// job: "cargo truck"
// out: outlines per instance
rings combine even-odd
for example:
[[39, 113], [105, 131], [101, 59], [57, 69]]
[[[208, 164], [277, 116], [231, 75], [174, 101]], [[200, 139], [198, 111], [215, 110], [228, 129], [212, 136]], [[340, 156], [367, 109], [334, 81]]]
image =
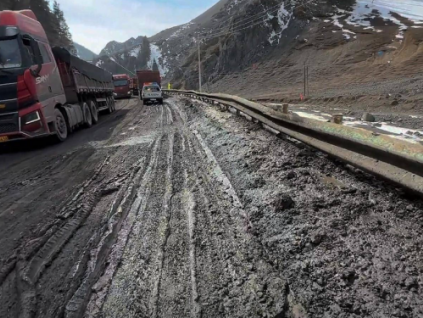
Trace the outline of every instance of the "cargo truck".
[[58, 141], [64, 141], [73, 130], [80, 126], [90, 127], [98, 121], [98, 113], [104, 109], [111, 113], [115, 110], [112, 75], [104, 70], [80, 59], [72, 55], [64, 48], [51, 48], [44, 29], [31, 10], [21, 11], [0, 11], [0, 142], [4, 142], [53, 135]]
[[160, 73], [159, 71], [145, 70], [139, 70], [138, 72], [137, 70], [138, 86], [141, 91], [145, 83], [155, 83], [159, 86], [161, 87], [161, 78]]
[[132, 94], [130, 84], [131, 84], [130, 77], [126, 74], [118, 74], [113, 76], [114, 90], [113, 94], [115, 98], [131, 98]]

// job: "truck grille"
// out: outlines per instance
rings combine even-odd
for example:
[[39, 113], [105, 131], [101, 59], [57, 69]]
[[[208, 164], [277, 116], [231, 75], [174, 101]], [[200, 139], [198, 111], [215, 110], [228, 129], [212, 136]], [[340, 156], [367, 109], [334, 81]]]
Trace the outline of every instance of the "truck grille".
[[7, 133], [19, 131], [19, 118], [18, 113], [16, 113], [12, 114], [0, 115], [0, 134], [5, 133]]

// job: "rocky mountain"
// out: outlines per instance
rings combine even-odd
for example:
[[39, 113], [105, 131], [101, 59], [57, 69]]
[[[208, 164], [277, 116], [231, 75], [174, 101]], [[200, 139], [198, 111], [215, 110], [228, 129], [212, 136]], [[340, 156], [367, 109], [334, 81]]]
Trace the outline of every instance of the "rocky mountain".
[[[275, 98], [285, 96], [298, 97], [303, 90], [303, 70], [305, 65], [309, 67], [311, 93], [322, 98], [331, 98], [346, 94], [342, 90], [350, 86], [363, 85], [354, 91], [359, 95], [377, 82], [412, 76], [419, 73], [419, 65], [423, 66], [422, 50], [423, 30], [421, 24], [423, 20], [423, 6], [419, 0], [403, 0], [401, 5], [383, 0], [222, 0], [206, 12], [188, 23], [161, 32], [149, 38], [150, 49], [166, 80], [171, 81], [175, 87], [198, 89], [198, 47], [200, 47], [203, 90], [238, 93], [248, 97]], [[109, 43], [105, 50], [119, 50], [118, 63], [131, 70], [141, 67], [134, 58], [141, 51], [135, 38], [131, 40], [137, 46], [128, 48], [130, 43]]]
[[98, 56], [95, 53], [83, 46], [75, 42], [73, 42], [73, 46], [75, 47], [76, 52], [75, 52], [77, 56], [84, 60], [88, 61], [92, 61]]

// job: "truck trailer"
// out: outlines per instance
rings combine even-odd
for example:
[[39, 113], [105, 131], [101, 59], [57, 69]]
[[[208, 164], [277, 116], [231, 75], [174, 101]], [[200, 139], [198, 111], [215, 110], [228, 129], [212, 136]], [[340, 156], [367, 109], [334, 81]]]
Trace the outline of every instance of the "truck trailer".
[[159, 71], [145, 70], [139, 70], [138, 72], [137, 70], [138, 86], [141, 91], [145, 83], [155, 83], [159, 86], [161, 87], [161, 78], [160, 73]]
[[0, 11], [0, 142], [4, 142], [53, 135], [58, 141], [64, 141], [73, 130], [80, 126], [90, 127], [98, 121], [98, 115], [100, 111], [106, 110], [111, 114], [115, 109], [115, 103], [113, 97], [113, 81], [110, 73], [72, 55], [64, 48], [51, 48], [44, 29], [31, 10], [21, 11]]

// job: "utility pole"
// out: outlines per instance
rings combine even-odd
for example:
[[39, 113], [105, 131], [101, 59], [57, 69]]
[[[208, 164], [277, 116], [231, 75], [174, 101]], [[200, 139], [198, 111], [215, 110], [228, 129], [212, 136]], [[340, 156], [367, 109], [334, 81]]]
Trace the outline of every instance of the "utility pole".
[[198, 64], [199, 80], [199, 92], [203, 91], [202, 90], [201, 73], [201, 62], [200, 45], [200, 38], [199, 36], [197, 41], [198, 45]]

